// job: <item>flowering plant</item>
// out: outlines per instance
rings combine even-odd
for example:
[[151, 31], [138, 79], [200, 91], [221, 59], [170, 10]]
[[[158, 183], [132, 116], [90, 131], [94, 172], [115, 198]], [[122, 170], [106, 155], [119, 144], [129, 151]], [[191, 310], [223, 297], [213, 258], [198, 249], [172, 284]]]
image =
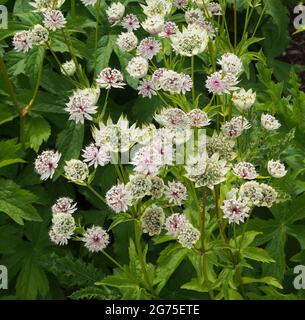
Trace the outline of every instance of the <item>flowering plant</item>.
[[[292, 265], [300, 261], [304, 255], [304, 141], [304, 93], [298, 89], [297, 66], [287, 65], [274, 58], [285, 48], [269, 47], [274, 38], [265, 27], [281, 32], [284, 21], [288, 23], [287, 10], [283, 4], [279, 5], [281, 18], [269, 0], [238, 1], [178, 0], [115, 1], [95, 0], [36, 0], [30, 1], [12, 0], [12, 19], [7, 30], [0, 31], [1, 57], [0, 62], [3, 104], [0, 109], [4, 138], [1, 142], [0, 159], [1, 176], [0, 205], [0, 223], [4, 239], [13, 239], [11, 246], [0, 249], [0, 256], [10, 266], [18, 258], [20, 262], [10, 276], [16, 283], [15, 298], [36, 298], [57, 297], [49, 285], [49, 275], [56, 276], [56, 288], [69, 287], [63, 294], [76, 299], [152, 299], [182, 297], [192, 299], [275, 299], [302, 297], [287, 284]], [[27, 286], [26, 279], [33, 276], [33, 282]], [[16, 124], [18, 128], [18, 140], [14, 135]], [[287, 245], [293, 248], [287, 253]]]

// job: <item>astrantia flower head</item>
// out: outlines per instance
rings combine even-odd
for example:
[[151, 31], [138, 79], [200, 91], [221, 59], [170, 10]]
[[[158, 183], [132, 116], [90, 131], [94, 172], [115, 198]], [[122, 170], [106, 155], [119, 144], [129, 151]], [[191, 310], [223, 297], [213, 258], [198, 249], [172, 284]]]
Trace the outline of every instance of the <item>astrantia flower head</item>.
[[74, 203], [72, 199], [67, 197], [61, 197], [63, 198], [58, 198], [55, 203], [52, 207], [52, 213], [54, 214], [63, 213], [70, 214], [74, 213], [77, 209], [76, 207], [77, 205], [78, 204]]
[[259, 183], [255, 181], [251, 181], [244, 184], [240, 187], [239, 194], [239, 198], [249, 206], [268, 207], [270, 208], [273, 204], [277, 198], [277, 193], [272, 187], [265, 184], [259, 184]]
[[49, 36], [49, 34], [48, 30], [39, 24], [36, 24], [30, 32], [31, 33], [30, 36], [32, 40], [33, 45], [35, 45], [37, 46], [45, 44], [48, 40]]
[[[213, 189], [215, 185], [217, 185], [224, 181], [225, 181], [225, 177], [229, 170], [226, 160], [222, 159], [219, 159], [219, 156], [216, 152], [212, 157], [208, 158], [206, 158], [205, 162], [205, 169], [204, 173], [197, 175], [193, 176], [188, 173], [187, 176], [189, 179], [195, 182], [195, 186], [198, 187], [206, 186], [211, 189]], [[187, 167], [186, 170], [190, 172]]]
[[134, 171], [145, 175], [149, 175], [153, 176], [158, 174], [160, 168], [162, 163], [160, 155], [156, 149], [152, 146], [148, 145], [141, 148], [136, 152], [132, 159], [131, 164], [134, 165]]
[[175, 50], [177, 54], [184, 56], [188, 56], [189, 57], [197, 55], [201, 53], [205, 50], [208, 43], [208, 36], [206, 30], [197, 25], [192, 24], [185, 29], [181, 32], [177, 30], [177, 33], [171, 37], [172, 45], [173, 49]]
[[269, 114], [262, 114], [261, 119], [261, 124], [266, 130], [271, 131], [279, 129], [281, 125], [277, 119], [273, 116]]
[[140, 43], [137, 49], [137, 54], [146, 59], [151, 59], [159, 52], [161, 48], [161, 44], [160, 41], [153, 39], [155, 38], [149, 37], [148, 38], [144, 38]]
[[96, 4], [97, 0], [81, 0], [81, 2], [86, 6], [90, 6], [88, 5], [94, 6]]
[[15, 50], [19, 52], [24, 52], [24, 53], [29, 51], [29, 49], [31, 49], [33, 45], [30, 31], [24, 31], [26, 30], [18, 32], [14, 35], [13, 41], [13, 45]]
[[70, 114], [69, 119], [69, 120], [73, 120], [77, 123], [81, 123], [83, 124], [85, 119], [92, 120], [92, 115], [97, 113], [97, 107], [94, 103], [93, 99], [88, 94], [84, 94], [83, 90], [79, 90], [74, 93], [70, 98], [69, 96], [69, 102], [65, 105], [68, 106], [64, 109]]
[[241, 178], [248, 180], [252, 180], [257, 178], [256, 177], [259, 175], [257, 173], [254, 165], [248, 162], [241, 162], [237, 164], [236, 164], [233, 169], [234, 173]]
[[123, 77], [122, 73], [118, 70], [116, 69], [111, 69], [109, 66], [101, 71], [96, 80], [97, 84], [102, 88], [106, 89], [115, 88], [122, 88], [126, 85], [123, 81]]
[[92, 226], [91, 228], [87, 229], [83, 236], [83, 242], [85, 242], [85, 247], [91, 252], [99, 252], [104, 250], [108, 245], [110, 241], [109, 240], [109, 236], [107, 232], [102, 228], [98, 226]]
[[164, 191], [164, 180], [157, 176], [151, 176], [153, 177], [149, 177], [151, 182], [150, 193], [153, 198], [159, 198], [163, 195]]
[[72, 160], [66, 161], [66, 165], [64, 167], [64, 174], [67, 179], [73, 181], [71, 182], [81, 183], [85, 181], [88, 178], [89, 174], [89, 170], [87, 164], [79, 160], [73, 159]]
[[189, 124], [189, 121], [187, 116], [183, 110], [176, 108], [163, 108], [161, 112], [159, 114], [155, 115], [155, 120], [160, 124], [166, 127], [171, 127], [171, 126], [175, 127], [179, 127], [183, 128]]
[[161, 37], [169, 37], [175, 35], [178, 30], [178, 25], [177, 27], [176, 23], [169, 21], [164, 24], [162, 32], [158, 35]]
[[191, 76], [186, 74], [181, 74], [181, 79], [182, 83], [181, 88], [181, 93], [183, 94], [187, 94], [185, 93], [191, 91], [193, 86], [193, 82]]
[[131, 205], [132, 201], [132, 196], [130, 191], [123, 184], [119, 184], [117, 185], [112, 187], [106, 194], [106, 202], [109, 207], [114, 211], [117, 213], [125, 212], [128, 210], [128, 206]]
[[232, 118], [229, 122], [225, 122], [221, 127], [221, 129], [223, 133], [226, 137], [232, 138], [236, 138], [240, 136], [244, 130], [251, 128], [251, 126], [248, 121], [247, 119], [242, 116]]
[[133, 146], [137, 140], [139, 130], [136, 127], [136, 123], [129, 127], [129, 122], [126, 117], [122, 115], [116, 123], [112, 122], [111, 118], [108, 119], [106, 125], [102, 122], [99, 123], [99, 129], [93, 127], [93, 137], [97, 146], [107, 146], [110, 151], [115, 152], [125, 152]]
[[140, 96], [145, 97], [152, 98], [152, 96], [157, 95], [156, 89], [154, 83], [151, 79], [142, 79], [139, 84], [138, 89], [139, 95], [142, 95]]
[[142, 174], [136, 174], [138, 175], [130, 176], [130, 180], [127, 184], [126, 187], [130, 192], [133, 198], [137, 200], [142, 198], [150, 194], [151, 186], [151, 180], [146, 176]]
[[239, 199], [229, 199], [224, 201], [222, 208], [224, 214], [224, 218], [228, 220], [229, 224], [234, 223], [238, 224], [241, 222], [243, 223], [245, 218], [249, 217], [250, 208], [244, 203]]
[[200, 23], [204, 20], [203, 13], [200, 9], [196, 8], [191, 8], [185, 12], [185, 19], [188, 24]]
[[200, 237], [200, 232], [196, 229], [195, 229], [189, 222], [178, 236], [178, 240], [181, 245], [186, 248], [190, 249], [196, 244]]
[[181, 182], [169, 181], [168, 184], [169, 185], [165, 187], [165, 195], [169, 202], [177, 206], [181, 206], [183, 202], [187, 199], [187, 189]]
[[199, 109], [193, 109], [186, 115], [188, 116], [190, 125], [193, 126], [200, 128], [201, 127], [207, 126], [209, 125], [211, 120], [209, 119], [207, 114], [203, 111]]
[[129, 74], [133, 77], [137, 79], [139, 79], [144, 78], [148, 71], [148, 61], [142, 57], [138, 56], [140, 57], [135, 57], [130, 60], [128, 64], [126, 69]]
[[226, 93], [230, 93], [230, 91], [233, 91], [237, 89], [236, 86], [238, 82], [237, 78], [233, 76], [229, 76], [225, 75], [222, 71], [218, 71], [216, 72], [215, 72], [209, 76], [208, 77], [206, 81], [206, 87], [210, 93], [216, 94], [220, 95]]
[[[54, 215], [53, 214], [52, 223], [52, 224], [50, 232], [50, 236], [51, 240], [57, 244], [62, 245], [63, 245], [67, 244], [69, 239], [70, 239], [74, 232], [75, 228], [75, 223], [74, 219], [71, 214], [63, 213], [58, 213]], [[56, 240], [57, 237], [57, 242]]]
[[233, 92], [232, 99], [232, 101], [237, 108], [241, 111], [245, 111], [250, 109], [253, 104], [255, 103], [256, 97], [256, 93], [251, 90], [253, 89], [251, 89], [247, 91], [243, 88], [238, 91]]
[[162, 208], [155, 205], [152, 205], [152, 206], [146, 209], [143, 214], [142, 219], [142, 223], [143, 233], [147, 233], [151, 236], [159, 235], [161, 231], [165, 221], [165, 216], [164, 212]]
[[187, 226], [189, 222], [188, 221], [185, 215], [177, 213], [174, 213], [166, 219], [165, 224], [165, 229], [166, 229], [168, 234], [174, 236], [174, 237], [178, 237], [183, 231]]
[[58, 165], [59, 159], [60, 161], [61, 154], [56, 151], [50, 150], [46, 150], [48, 151], [44, 151], [39, 155], [38, 156], [35, 161], [35, 171], [40, 175], [40, 179], [43, 180], [47, 180], [48, 178], [52, 178]]
[[174, 0], [174, 3], [173, 4], [176, 8], [181, 9], [185, 9], [188, 5], [188, 0]]
[[129, 31], [138, 30], [136, 29], [140, 28], [140, 24], [138, 19], [136, 15], [132, 14], [127, 14], [122, 20], [122, 26]]
[[222, 9], [219, 3], [213, 2], [207, 4], [207, 9], [210, 15], [213, 16], [218, 16], [222, 15]]
[[44, 12], [44, 18], [43, 22], [45, 27], [53, 31], [64, 28], [65, 24], [66, 24], [66, 20], [64, 16], [61, 11], [57, 10], [46, 10], [48, 11]]
[[124, 32], [119, 35], [116, 42], [119, 48], [124, 52], [129, 52], [133, 50], [137, 47], [138, 42], [138, 38], [136, 36], [133, 32]]
[[172, 1], [164, 0], [146, 0], [146, 6], [142, 5], [141, 6], [143, 10], [145, 15], [150, 17], [155, 16], [161, 16], [163, 17], [170, 13], [172, 6]]
[[157, 35], [162, 32], [164, 25], [164, 17], [161, 16], [161, 15], [157, 15], [155, 16], [147, 17], [147, 18], [142, 24], [143, 29], [152, 35]]
[[280, 160], [275, 161], [273, 160], [269, 160], [268, 163], [267, 168], [270, 175], [275, 178], [280, 178], [284, 177], [287, 173], [287, 171], [284, 164], [279, 161]]
[[69, 60], [62, 64], [61, 69], [61, 73], [67, 76], [73, 76], [75, 74], [76, 70], [76, 66], [73, 60]]
[[223, 55], [222, 56], [217, 62], [221, 66], [222, 70], [225, 74], [230, 74], [236, 76], [237, 76], [242, 72], [243, 68], [242, 62], [241, 59], [234, 54], [232, 53], [227, 53]]
[[53, 214], [51, 230], [49, 234], [52, 241], [56, 243], [56, 244], [63, 245], [67, 244], [69, 239], [70, 239], [74, 232], [76, 225], [75, 226], [75, 221], [71, 214], [63, 213], [58, 213], [54, 215]]
[[219, 153], [220, 157], [224, 158], [229, 161], [231, 161], [236, 157], [236, 153], [234, 152], [235, 140], [232, 139], [222, 135], [222, 134], [216, 135], [218, 134], [213, 134], [213, 136], [211, 137], [207, 136], [207, 143], [206, 148], [209, 156], [211, 156], [215, 153]]
[[44, 12], [50, 9], [59, 9], [65, 1], [66, 0], [51, 0], [53, 1], [47, 0], [34, 0], [34, 2], [29, 2], [29, 4], [35, 8], [34, 12]]
[[181, 93], [183, 84], [183, 80], [182, 75], [172, 70], [163, 70], [162, 75], [160, 75], [159, 79], [159, 83], [160, 87], [162, 90], [167, 91], [171, 93]]
[[118, 2], [115, 2], [110, 5], [106, 11], [107, 16], [109, 21], [111, 24], [115, 24], [119, 21], [121, 20], [124, 15], [125, 11], [125, 7], [122, 3]]
[[109, 149], [105, 146], [104, 145], [99, 147], [97, 146], [93, 143], [89, 144], [86, 148], [82, 150], [83, 152], [82, 156], [84, 160], [84, 162], [88, 162], [88, 166], [92, 166], [93, 164], [96, 169], [99, 166], [104, 166], [110, 162], [111, 158]]

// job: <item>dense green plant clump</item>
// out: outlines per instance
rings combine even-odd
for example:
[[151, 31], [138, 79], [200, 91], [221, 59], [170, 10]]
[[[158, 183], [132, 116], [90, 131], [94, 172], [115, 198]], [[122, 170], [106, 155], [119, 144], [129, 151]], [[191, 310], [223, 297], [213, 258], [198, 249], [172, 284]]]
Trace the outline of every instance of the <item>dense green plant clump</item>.
[[300, 66], [287, 64], [277, 59], [289, 44], [289, 11], [295, 2], [260, 0], [236, 1], [180, 0], [111, 1], [101, 0], [4, 0], [10, 10], [8, 28], [0, 31], [0, 134], [0, 264], [8, 267], [9, 290], [0, 291], [2, 299], [209, 299], [217, 300], [282, 299], [304, 299], [304, 291], [293, 288], [294, 267], [304, 262], [305, 246], [304, 119], [305, 95], [299, 88], [298, 72], [304, 69]]

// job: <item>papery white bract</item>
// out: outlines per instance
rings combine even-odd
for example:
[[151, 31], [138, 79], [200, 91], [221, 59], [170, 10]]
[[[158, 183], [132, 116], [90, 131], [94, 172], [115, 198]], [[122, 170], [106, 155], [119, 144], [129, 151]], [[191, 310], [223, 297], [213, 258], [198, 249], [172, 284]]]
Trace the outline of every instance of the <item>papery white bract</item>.
[[111, 209], [117, 213], [125, 212], [128, 210], [128, 206], [131, 205], [132, 201], [132, 196], [129, 190], [123, 184], [119, 184], [117, 185], [112, 187], [106, 194], [106, 200], [107, 204]]
[[261, 119], [261, 124], [266, 130], [271, 131], [279, 129], [281, 126], [280, 122], [273, 116], [269, 114], [262, 114]]
[[44, 18], [43, 22], [45, 27], [53, 31], [64, 28], [65, 24], [66, 24], [66, 20], [64, 16], [61, 11], [57, 10], [46, 10], [48, 11], [44, 12]]
[[60, 197], [62, 198], [58, 198], [55, 203], [52, 207], [52, 213], [54, 214], [63, 213], [70, 214], [74, 213], [77, 209], [77, 204], [73, 202], [73, 201], [71, 198], [67, 197]]
[[48, 178], [52, 178], [55, 172], [55, 170], [58, 166], [58, 163], [60, 159], [61, 155], [59, 152], [51, 150], [45, 150], [47, 151], [43, 151], [40, 155], [39, 154], [35, 161], [35, 170], [40, 176], [41, 180], [47, 180]]
[[109, 66], [101, 71], [96, 80], [97, 84], [102, 88], [106, 89], [115, 88], [123, 88], [126, 84], [122, 81], [124, 80], [122, 74], [119, 70], [115, 69], [111, 69]]
[[268, 172], [272, 177], [276, 178], [280, 178], [284, 177], [287, 173], [287, 171], [284, 164], [279, 161], [280, 160], [275, 161], [273, 160], [269, 160], [267, 166]]
[[31, 49], [33, 45], [30, 31], [27, 31], [23, 30], [25, 31], [20, 31], [15, 34], [13, 40], [13, 45], [16, 51], [21, 52], [27, 52]]
[[241, 178], [248, 180], [251, 180], [256, 179], [256, 178], [258, 175], [256, 171], [255, 167], [252, 163], [246, 162], [240, 162], [234, 166], [233, 170], [235, 174]]
[[137, 79], [140, 79], [145, 77], [148, 71], [148, 61], [142, 57], [133, 57], [129, 62], [126, 69], [127, 71], [130, 75], [131, 76]]
[[185, 186], [180, 182], [173, 181], [169, 181], [168, 184], [168, 185], [165, 189], [165, 195], [169, 202], [177, 206], [181, 206], [183, 202], [187, 199], [187, 190]]
[[109, 163], [111, 159], [110, 152], [107, 146], [104, 145], [99, 147], [97, 146], [93, 143], [89, 144], [86, 148], [82, 150], [83, 152], [82, 156], [84, 160], [84, 162], [88, 162], [88, 166], [92, 166], [93, 165], [95, 169], [99, 166], [104, 166]]
[[73, 160], [66, 161], [66, 165], [64, 167], [64, 174], [67, 179], [77, 183], [84, 183], [84, 181], [88, 178], [89, 174], [89, 170], [87, 164], [81, 161], [76, 159], [71, 159]]
[[136, 29], [140, 28], [140, 24], [138, 19], [136, 15], [132, 14], [127, 14], [122, 20], [122, 26], [129, 31], [138, 30]]
[[108, 245], [110, 241], [109, 238], [110, 238], [108, 234], [102, 227], [96, 226], [92, 226], [91, 228], [87, 229], [83, 236], [83, 241], [86, 248], [91, 252], [99, 252], [104, 250]]
[[124, 52], [129, 52], [133, 50], [137, 47], [138, 42], [138, 38], [136, 36], [133, 32], [124, 32], [119, 35], [116, 42], [119, 48]]

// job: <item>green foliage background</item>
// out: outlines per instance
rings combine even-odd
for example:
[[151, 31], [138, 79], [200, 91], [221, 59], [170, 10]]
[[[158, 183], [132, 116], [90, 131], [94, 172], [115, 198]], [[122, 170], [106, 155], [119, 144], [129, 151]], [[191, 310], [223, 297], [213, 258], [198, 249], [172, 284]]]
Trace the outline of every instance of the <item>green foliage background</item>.
[[[59, 196], [66, 195], [77, 200], [80, 208], [76, 216], [84, 223], [110, 226], [113, 214], [105, 205], [83, 188], [69, 184], [60, 176], [65, 160], [78, 157], [82, 148], [90, 139], [90, 124], [79, 125], [69, 122], [64, 107], [73, 86], [60, 74], [54, 57], [42, 47], [35, 48], [25, 55], [12, 50], [11, 42], [12, 36], [18, 30], [26, 29], [39, 22], [37, 15], [32, 14], [27, 0], [0, 1], [9, 8], [9, 29], [0, 31], [1, 74], [0, 80], [0, 264], [7, 265], [9, 272], [9, 290], [0, 292], [0, 299], [81, 299], [85, 298], [106, 299], [133, 299], [146, 298], [140, 284], [141, 276], [133, 242], [129, 240], [133, 230], [130, 222], [119, 224], [111, 231], [112, 242], [110, 250], [129, 271], [118, 271], [112, 263], [99, 255], [89, 255], [78, 243], [62, 248], [53, 246], [48, 238], [48, 229], [51, 217], [50, 207]], [[251, 299], [304, 299], [305, 291], [297, 291], [292, 287], [294, 265], [305, 263], [305, 93], [299, 90], [298, 73], [304, 70], [304, 66], [290, 65], [277, 59], [289, 44], [290, 38], [288, 25], [291, 21], [290, 13], [297, 1], [264, 0], [267, 4], [267, 10], [257, 35], [261, 40], [249, 44], [243, 43], [245, 50], [250, 49], [246, 86], [258, 91], [259, 110], [272, 110], [276, 112], [282, 124], [279, 136], [271, 137], [269, 148], [261, 147], [263, 139], [259, 132], [253, 146], [261, 149], [260, 161], [280, 155], [289, 167], [289, 174], [279, 182], [279, 187], [283, 192], [283, 202], [270, 209], [256, 209], [255, 218], [249, 222], [250, 230], [248, 244], [252, 249], [245, 247], [245, 255], [254, 261], [267, 262], [262, 270], [254, 264], [247, 283]], [[161, 298], [175, 299], [207, 299], [207, 294], [200, 289], [193, 266], [198, 262], [187, 258], [188, 252], [175, 244], [153, 243], [147, 238], [147, 261], [157, 261], [156, 277], [153, 279]], [[149, 122], [160, 105], [158, 98], [143, 100], [136, 91], [137, 82], [124, 73], [129, 86], [125, 91], [111, 92], [109, 113], [115, 121], [124, 112], [131, 122]], [[87, 10], [77, 1], [77, 17], [68, 16], [67, 28], [73, 36], [73, 45], [84, 69], [89, 74], [93, 74], [93, 65], [95, 13], [91, 7]], [[103, 13], [98, 47], [98, 57], [97, 72], [109, 65], [124, 70], [130, 56], [119, 51], [114, 44], [119, 30], [110, 27]], [[56, 147], [62, 154], [59, 170], [54, 180], [42, 183], [34, 172], [33, 163], [38, 150]], [[116, 182], [115, 171], [107, 167], [98, 169], [93, 185], [104, 193]], [[52, 48], [64, 62], [69, 56], [68, 49], [60, 33], [52, 44]], [[202, 91], [203, 68], [204, 58], [196, 62], [197, 89]], [[37, 98], [28, 114], [23, 116], [20, 110], [30, 102], [37, 84], [40, 79]], [[241, 30], [247, 1], [239, 0], [238, 5]], [[141, 16], [137, 1], [124, 1], [131, 11]], [[17, 102], [12, 101], [5, 77], [6, 72], [12, 83]], [[228, 288], [232, 275], [224, 272], [220, 279], [224, 287]], [[240, 298], [234, 290], [228, 289], [227, 296], [230, 300]], [[63, 11], [69, 11], [71, 1], [66, 0]], [[253, 283], [253, 273], [260, 277], [260, 283]], [[203, 94], [200, 102], [203, 106], [207, 101]], [[176, 21], [180, 21], [182, 17], [176, 14]], [[104, 0], [102, 6], [107, 6]], [[94, 286], [97, 281], [100, 285]]]

